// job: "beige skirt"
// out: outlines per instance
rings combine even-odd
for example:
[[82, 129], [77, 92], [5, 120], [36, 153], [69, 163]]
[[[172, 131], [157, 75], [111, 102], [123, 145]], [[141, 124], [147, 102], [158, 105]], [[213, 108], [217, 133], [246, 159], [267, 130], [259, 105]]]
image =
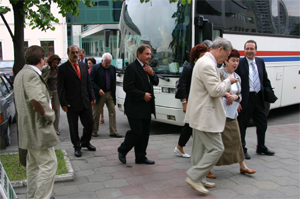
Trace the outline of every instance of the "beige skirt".
[[234, 163], [238, 163], [244, 160], [244, 155], [241, 142], [240, 132], [238, 124], [237, 119], [234, 119], [226, 118], [226, 123], [224, 131], [221, 133], [224, 146], [224, 151], [222, 155], [216, 164], [216, 166], [227, 165], [233, 164]]

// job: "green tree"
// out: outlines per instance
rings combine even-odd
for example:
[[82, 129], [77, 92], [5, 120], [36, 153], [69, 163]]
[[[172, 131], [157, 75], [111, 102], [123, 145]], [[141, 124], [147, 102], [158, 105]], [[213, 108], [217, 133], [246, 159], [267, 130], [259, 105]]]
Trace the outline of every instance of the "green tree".
[[9, 7], [0, 6], [0, 15], [8, 30], [10, 34], [13, 41], [14, 49], [14, 58], [15, 56], [13, 71], [15, 75], [21, 70], [25, 63], [24, 56], [24, 35], [25, 19], [28, 19], [30, 21], [29, 25], [32, 29], [37, 28], [43, 31], [50, 29], [54, 31], [56, 29], [50, 23], [57, 23], [60, 21], [49, 11], [52, 3], [56, 3], [60, 9], [59, 13], [65, 17], [67, 13], [71, 13], [73, 15], [79, 16], [79, 6], [78, 6], [81, 1], [87, 6], [93, 6], [93, 0], [9, 0], [12, 6], [14, 14], [14, 34], [12, 31], [5, 18], [5, 14], [11, 11]]

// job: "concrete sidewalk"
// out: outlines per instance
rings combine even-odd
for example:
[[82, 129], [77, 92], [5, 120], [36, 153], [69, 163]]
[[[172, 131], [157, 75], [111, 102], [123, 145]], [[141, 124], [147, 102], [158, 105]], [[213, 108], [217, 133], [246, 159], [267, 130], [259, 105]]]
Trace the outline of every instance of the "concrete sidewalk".
[[[97, 152], [90, 152], [85, 149], [82, 150], [83, 157], [79, 158], [74, 157], [74, 151], [70, 142], [62, 142], [57, 148], [65, 149], [68, 154], [75, 173], [76, 180], [67, 182], [55, 183], [53, 192], [56, 199], [71, 198], [155, 198], [159, 199], [166, 198], [197, 198], [201, 197], [210, 198], [281, 198], [289, 198], [298, 199], [300, 196], [300, 151], [300, 124], [267, 127], [268, 129], [266, 138], [268, 147], [276, 152], [275, 156], [270, 156], [258, 155], [255, 153], [256, 135], [254, 127], [247, 129], [247, 145], [251, 160], [245, 160], [248, 167], [257, 171], [254, 175], [243, 175], [239, 173], [239, 164], [227, 166], [214, 167], [212, 172], [217, 175], [217, 179], [208, 179], [208, 181], [216, 183], [216, 187], [210, 189], [210, 194], [204, 196], [194, 190], [185, 183], [186, 171], [191, 165], [189, 158], [176, 157], [173, 152], [174, 148], [177, 144], [179, 134], [150, 135], [147, 158], [155, 161], [156, 165], [138, 165], [134, 163], [134, 154], [132, 150], [127, 156], [127, 164], [123, 165], [118, 159], [117, 154], [117, 148], [124, 139], [114, 138], [100, 138], [92, 141], [92, 144], [97, 147]], [[26, 187], [14, 189], [19, 198], [26, 198]], [[191, 153], [192, 139], [190, 140], [185, 148], [186, 153]]]

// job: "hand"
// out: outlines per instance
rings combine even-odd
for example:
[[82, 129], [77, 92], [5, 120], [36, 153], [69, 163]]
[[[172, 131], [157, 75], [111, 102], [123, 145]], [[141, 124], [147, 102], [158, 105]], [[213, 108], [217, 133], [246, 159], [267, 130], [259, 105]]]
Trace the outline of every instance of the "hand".
[[233, 84], [235, 83], [239, 80], [237, 79], [236, 79], [230, 76], [230, 77], [227, 78], [230, 79], [232, 85]]
[[147, 65], [148, 66], [144, 67], [144, 69], [149, 75], [153, 76], [154, 74], [154, 72], [151, 67]]
[[91, 106], [92, 105], [96, 103], [96, 100], [92, 100], [91, 102]]
[[101, 88], [99, 91], [99, 95], [102, 96], [106, 95], [105, 94], [103, 90]]
[[234, 95], [229, 95], [225, 98], [227, 99], [226, 105], [229, 106], [231, 105], [234, 100]]
[[242, 109], [242, 107], [240, 103], [237, 110], [239, 113], [240, 113]]
[[152, 97], [150, 93], [146, 92], [144, 98], [145, 101], [148, 102], [150, 101]]
[[183, 112], [186, 113], [187, 105], [187, 103], [183, 103]]
[[67, 107], [70, 107], [70, 105], [66, 105], [68, 106], [64, 106], [62, 108], [64, 112], [68, 112], [68, 111]]

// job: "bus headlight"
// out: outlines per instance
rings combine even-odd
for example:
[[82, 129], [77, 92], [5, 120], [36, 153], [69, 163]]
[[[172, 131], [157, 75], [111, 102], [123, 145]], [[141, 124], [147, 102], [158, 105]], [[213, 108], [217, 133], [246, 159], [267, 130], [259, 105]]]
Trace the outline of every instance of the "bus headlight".
[[176, 89], [174, 88], [162, 87], [162, 92], [165, 93], [175, 93], [176, 91]]

